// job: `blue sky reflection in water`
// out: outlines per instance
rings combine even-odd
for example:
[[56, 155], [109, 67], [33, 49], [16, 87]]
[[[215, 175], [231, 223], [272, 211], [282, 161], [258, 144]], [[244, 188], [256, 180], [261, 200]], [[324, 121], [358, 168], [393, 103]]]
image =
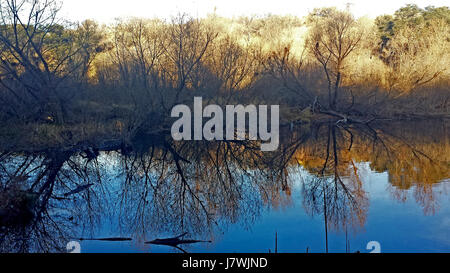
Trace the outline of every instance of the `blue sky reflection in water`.
[[[4, 153], [0, 161], [3, 202], [2, 208], [15, 207], [9, 210], [2, 209], [0, 251], [5, 252], [65, 252], [67, 242], [74, 240], [81, 241], [81, 252], [267, 252], [275, 250], [275, 233], [279, 252], [326, 252], [326, 228], [329, 252], [370, 252], [366, 248], [368, 241], [380, 242], [382, 252], [450, 252], [449, 154], [448, 123], [417, 123], [411, 124], [379, 124], [341, 127], [331, 124], [282, 128], [279, 149], [273, 153], [261, 152], [257, 142], [215, 142], [201, 141], [175, 142], [168, 136], [142, 136], [126, 149], [105, 151], [92, 148], [76, 151], [54, 151], [42, 154]], [[174, 237], [188, 231], [182, 239], [209, 240], [213, 242], [179, 245], [179, 249], [166, 245], [144, 244], [155, 239]], [[130, 241], [111, 241], [110, 238]]]
[[[450, 201], [448, 197], [449, 186], [448, 179], [437, 184], [433, 187], [439, 207], [433, 215], [425, 215], [423, 208], [414, 200], [414, 189], [407, 190], [406, 201], [401, 202], [393, 197], [389, 192], [392, 187], [388, 182], [388, 174], [369, 171], [364, 181], [364, 187], [368, 194], [370, 201], [366, 225], [355, 233], [347, 231], [351, 251], [369, 252], [366, 248], [367, 243], [374, 240], [380, 242], [382, 252], [450, 252]], [[214, 242], [210, 244], [206, 243], [194, 244], [184, 250], [191, 252], [263, 252], [274, 251], [275, 232], [277, 232], [279, 252], [306, 252], [307, 247], [313, 252], [325, 252], [325, 236], [323, 218], [322, 214], [312, 217], [306, 214], [302, 205], [301, 180], [299, 176], [292, 191], [292, 202], [278, 208], [266, 208], [258, 219], [249, 227], [244, 226], [239, 223], [233, 224], [224, 230], [218, 229]], [[131, 242], [111, 242], [85, 241], [81, 243], [82, 252], [139, 252], [176, 253], [180, 251], [168, 246], [161, 246], [138, 244]], [[345, 252], [345, 231], [336, 232], [330, 231], [329, 236], [329, 252]], [[119, 236], [110, 225], [106, 225], [99, 234], [105, 236]], [[368, 164], [362, 163], [363, 168], [369, 168]], [[308, 175], [303, 169], [301, 175]], [[172, 234], [164, 234], [170, 238]]]

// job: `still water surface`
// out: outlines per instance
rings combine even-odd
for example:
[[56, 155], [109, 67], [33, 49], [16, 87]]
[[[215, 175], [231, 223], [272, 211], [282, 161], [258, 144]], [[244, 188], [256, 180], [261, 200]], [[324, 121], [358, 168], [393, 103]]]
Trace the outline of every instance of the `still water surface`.
[[[381, 252], [450, 252], [450, 201], [449, 196], [450, 164], [449, 124], [445, 122], [418, 122], [420, 123], [376, 124], [369, 126], [337, 126], [333, 124], [323, 124], [319, 126], [300, 126], [283, 132], [279, 149], [273, 153], [261, 152], [257, 142], [174, 142], [165, 136], [155, 140], [154, 136], [135, 140], [132, 149], [117, 151], [97, 151], [93, 148], [78, 152], [54, 151], [44, 154], [2, 153], [0, 175], [2, 186], [0, 233], [0, 252], [41, 252], [46, 251], [65, 252], [67, 242], [74, 240], [80, 242], [82, 252], [274, 252], [276, 243], [278, 252], [370, 252], [366, 248], [368, 241], [380, 242]], [[188, 232], [179, 239], [209, 241], [171, 246], [145, 243], [158, 238], [170, 238]], [[12, 205], [17, 209], [8, 209]]]

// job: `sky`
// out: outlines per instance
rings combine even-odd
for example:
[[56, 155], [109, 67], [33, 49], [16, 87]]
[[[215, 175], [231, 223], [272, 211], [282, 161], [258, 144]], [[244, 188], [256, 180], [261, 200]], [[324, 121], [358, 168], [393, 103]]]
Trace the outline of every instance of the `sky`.
[[358, 17], [367, 16], [374, 18], [379, 15], [384, 14], [391, 14], [399, 8], [409, 3], [413, 3], [423, 8], [430, 5], [439, 6], [448, 6], [448, 0], [307, 0], [201, 0], [61, 0], [63, 5], [61, 12], [64, 17], [73, 21], [81, 21], [87, 19], [94, 19], [99, 22], [104, 23], [113, 22], [115, 18], [124, 17], [136, 17], [151, 18], [155, 17], [164, 18], [169, 18], [180, 13], [187, 13], [195, 17], [203, 17], [215, 11], [218, 16], [230, 17], [244, 15], [264, 15], [268, 14], [304, 16], [310, 11], [317, 7], [335, 6], [342, 9], [346, 9], [346, 3], [351, 3], [350, 9], [353, 14]]

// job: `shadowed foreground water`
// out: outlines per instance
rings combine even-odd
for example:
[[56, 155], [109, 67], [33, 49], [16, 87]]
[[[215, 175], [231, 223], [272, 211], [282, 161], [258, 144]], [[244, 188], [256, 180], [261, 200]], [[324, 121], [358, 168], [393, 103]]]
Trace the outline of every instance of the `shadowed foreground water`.
[[[382, 252], [450, 252], [450, 202], [448, 196], [450, 176], [450, 152], [448, 122], [426, 122], [340, 126], [333, 124], [296, 127], [282, 132], [280, 148], [275, 152], [261, 152], [257, 142], [173, 142], [169, 136], [142, 137], [133, 143], [133, 148], [107, 152], [88, 149], [80, 152], [58, 151], [36, 154], [13, 152], [0, 153], [1, 196], [0, 201], [0, 252], [66, 252], [66, 244], [71, 240], [79, 241], [83, 252], [275, 252], [275, 236], [279, 252], [330, 252], [370, 252], [365, 248], [369, 241], [379, 241]], [[169, 238], [188, 232], [180, 239], [210, 241], [172, 246], [147, 243], [157, 238]]]

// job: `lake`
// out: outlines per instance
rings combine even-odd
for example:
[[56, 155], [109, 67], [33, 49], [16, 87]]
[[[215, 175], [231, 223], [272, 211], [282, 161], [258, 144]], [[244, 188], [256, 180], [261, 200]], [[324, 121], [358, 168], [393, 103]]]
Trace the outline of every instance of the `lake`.
[[0, 252], [67, 252], [66, 245], [71, 241], [79, 242], [80, 252], [168, 252], [172, 253], [225, 252], [370, 252], [375, 241], [381, 252], [450, 252], [450, 200], [448, 196], [450, 177], [450, 152], [449, 123], [445, 121], [421, 121], [417, 122], [383, 122], [366, 125], [348, 125], [329, 123], [281, 128], [279, 149], [273, 152], [262, 152], [257, 141], [174, 141], [168, 136], [142, 136], [134, 140], [131, 147], [115, 150], [99, 149], [91, 147], [78, 151], [68, 149], [34, 153], [0, 151]]

